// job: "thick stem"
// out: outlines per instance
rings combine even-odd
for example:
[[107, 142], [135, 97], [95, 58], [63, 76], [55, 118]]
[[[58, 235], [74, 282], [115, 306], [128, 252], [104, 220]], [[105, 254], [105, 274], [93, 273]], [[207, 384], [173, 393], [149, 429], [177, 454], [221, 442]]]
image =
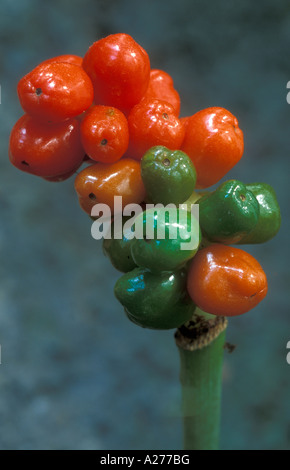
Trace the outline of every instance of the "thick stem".
[[179, 351], [181, 364], [180, 377], [182, 389], [182, 407], [184, 427], [184, 450], [217, 450], [219, 446], [220, 412], [221, 406], [222, 371], [224, 346], [227, 321], [224, 317], [208, 317], [199, 310], [192, 320], [176, 331], [175, 338]]

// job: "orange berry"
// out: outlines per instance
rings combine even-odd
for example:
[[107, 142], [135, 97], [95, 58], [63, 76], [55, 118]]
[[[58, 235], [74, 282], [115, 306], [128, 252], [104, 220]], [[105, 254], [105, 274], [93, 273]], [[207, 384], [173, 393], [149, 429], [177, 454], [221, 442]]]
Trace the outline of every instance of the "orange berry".
[[240, 315], [247, 312], [256, 306], [267, 295], [267, 280], [266, 275], [261, 266], [255, 258], [243, 250], [219, 244], [213, 244], [199, 251], [191, 262], [188, 273], [187, 286], [189, 294], [198, 307], [204, 311], [211, 314], [223, 316], [233, 316]]

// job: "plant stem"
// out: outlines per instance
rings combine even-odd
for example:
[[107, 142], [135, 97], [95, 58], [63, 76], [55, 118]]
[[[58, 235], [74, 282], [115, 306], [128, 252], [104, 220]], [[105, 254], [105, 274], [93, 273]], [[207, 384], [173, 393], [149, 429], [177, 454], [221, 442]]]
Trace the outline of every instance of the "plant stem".
[[180, 375], [182, 390], [182, 406], [184, 430], [184, 450], [217, 450], [219, 446], [219, 437], [223, 357], [227, 320], [223, 317], [210, 316], [197, 309], [192, 319], [176, 331], [175, 338], [179, 351], [181, 364]]

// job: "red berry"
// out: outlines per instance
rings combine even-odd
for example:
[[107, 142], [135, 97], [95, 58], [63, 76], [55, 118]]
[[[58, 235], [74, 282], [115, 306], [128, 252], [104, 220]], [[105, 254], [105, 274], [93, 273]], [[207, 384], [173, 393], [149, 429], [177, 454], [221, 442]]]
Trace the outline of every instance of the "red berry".
[[35, 119], [28, 115], [23, 115], [16, 123], [13, 128], [10, 136], [9, 151], [9, 157], [12, 164], [20, 170], [36, 175], [44, 177], [54, 177], [65, 174], [74, 170], [82, 163], [84, 156], [84, 151], [81, 144], [80, 129], [80, 123], [75, 119], [57, 124], [45, 124]]
[[120, 159], [127, 150], [129, 141], [129, 135], [127, 119], [123, 113], [116, 108], [98, 105], [92, 108], [87, 113], [81, 123], [81, 132], [83, 147], [88, 156], [95, 161], [107, 163], [112, 163]]
[[44, 121], [59, 122], [75, 117], [90, 107], [93, 101], [93, 87], [90, 79], [83, 69], [77, 65], [70, 63], [58, 62], [42, 63], [34, 69], [20, 80], [18, 86], [18, 94], [21, 105], [25, 112]]
[[181, 149], [190, 157], [194, 164], [197, 172], [197, 188], [206, 188], [218, 182], [242, 157], [244, 148], [243, 133], [239, 128], [238, 121], [228, 110], [218, 107], [212, 107], [200, 111], [190, 117], [183, 118], [185, 133], [185, 137]]
[[162, 100], [167, 102], [171, 104], [174, 108], [177, 116], [179, 116], [180, 110], [180, 98], [179, 93], [175, 90], [172, 77], [164, 71], [156, 69], [152, 69], [150, 73], [150, 79], [147, 91], [144, 98], [150, 98]]
[[113, 34], [105, 38], [99, 40], [91, 46], [85, 55], [83, 61], [83, 67], [92, 80], [94, 87], [95, 99], [95, 103], [116, 107], [124, 111], [129, 109], [141, 100], [147, 89], [149, 81], [150, 69], [150, 61], [147, 53], [132, 37], [127, 34]]
[[137, 159], [141, 159], [147, 150], [154, 146], [161, 145], [166, 147], [172, 150], [179, 149], [184, 138], [184, 127], [176, 115], [176, 112], [172, 105], [164, 101], [153, 99], [144, 99], [132, 109], [128, 117], [129, 133], [129, 144], [128, 155], [133, 158]]

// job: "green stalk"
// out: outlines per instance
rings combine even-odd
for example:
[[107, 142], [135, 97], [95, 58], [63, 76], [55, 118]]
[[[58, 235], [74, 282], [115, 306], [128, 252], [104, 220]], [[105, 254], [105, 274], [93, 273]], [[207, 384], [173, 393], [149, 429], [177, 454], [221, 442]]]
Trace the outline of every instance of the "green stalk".
[[182, 407], [184, 430], [184, 450], [217, 450], [219, 446], [220, 416], [221, 404], [222, 374], [223, 357], [227, 320], [223, 317], [214, 317], [198, 310], [190, 321], [177, 330], [175, 337], [180, 356], [180, 378], [182, 389]]

